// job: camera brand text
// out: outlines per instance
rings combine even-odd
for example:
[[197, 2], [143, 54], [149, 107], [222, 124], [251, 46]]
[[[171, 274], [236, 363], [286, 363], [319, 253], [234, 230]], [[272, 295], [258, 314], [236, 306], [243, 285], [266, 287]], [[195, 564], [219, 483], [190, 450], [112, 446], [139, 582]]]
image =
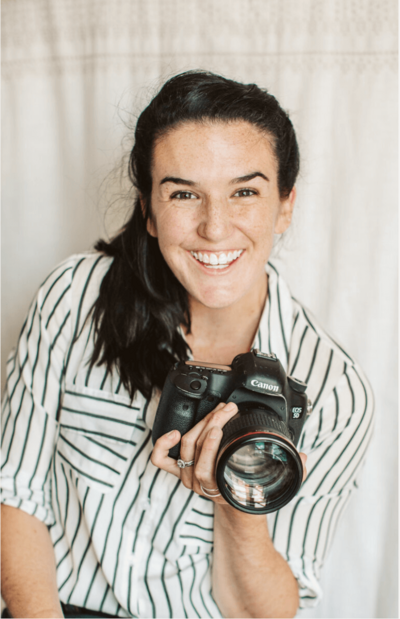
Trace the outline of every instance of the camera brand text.
[[269, 384], [260, 382], [255, 379], [254, 378], [251, 382], [252, 385], [255, 386], [260, 387], [267, 390], [275, 392], [279, 391], [279, 387], [274, 385]]

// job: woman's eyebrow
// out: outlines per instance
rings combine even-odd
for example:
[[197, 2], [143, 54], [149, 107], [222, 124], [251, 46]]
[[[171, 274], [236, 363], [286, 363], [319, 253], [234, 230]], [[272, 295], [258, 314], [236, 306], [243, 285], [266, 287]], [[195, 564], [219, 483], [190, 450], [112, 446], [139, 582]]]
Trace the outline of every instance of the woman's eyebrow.
[[192, 181], [183, 179], [176, 177], [165, 177], [160, 181], [160, 185], [165, 183], [170, 182], [177, 184], [181, 184], [190, 186], [194, 186], [196, 183]]
[[[242, 182], [247, 182], [258, 176], [264, 179], [269, 183], [269, 179], [263, 173], [259, 172], [255, 172], [244, 176], [238, 177], [230, 181], [230, 184], [236, 184]], [[197, 184], [193, 181], [176, 177], [167, 176], [160, 181], [160, 185], [170, 182], [182, 185], [193, 186]]]
[[263, 173], [259, 172], [255, 172], [241, 177], [236, 178], [230, 181], [230, 184], [236, 184], [242, 182], [247, 182], [258, 176], [259, 176], [263, 178], [268, 182], [269, 182], [269, 180]]

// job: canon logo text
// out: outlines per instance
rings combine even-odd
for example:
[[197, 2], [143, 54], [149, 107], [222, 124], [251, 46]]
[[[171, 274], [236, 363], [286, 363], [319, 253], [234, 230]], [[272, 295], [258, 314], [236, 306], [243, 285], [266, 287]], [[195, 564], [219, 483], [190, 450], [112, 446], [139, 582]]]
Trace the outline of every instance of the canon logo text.
[[260, 382], [255, 379], [254, 378], [251, 382], [252, 385], [255, 386], [260, 387], [269, 391], [277, 392], [280, 389], [278, 388], [280, 387], [269, 384]]

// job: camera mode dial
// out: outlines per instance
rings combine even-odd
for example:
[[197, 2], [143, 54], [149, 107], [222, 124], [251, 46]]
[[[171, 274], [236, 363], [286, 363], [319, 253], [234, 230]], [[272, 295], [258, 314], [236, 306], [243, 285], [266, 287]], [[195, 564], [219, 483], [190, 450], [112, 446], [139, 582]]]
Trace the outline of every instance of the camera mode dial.
[[180, 374], [174, 378], [174, 383], [178, 390], [187, 395], [191, 396], [195, 398], [201, 398], [206, 390], [207, 388], [207, 381], [199, 376], [198, 378], [192, 375], [188, 374]]

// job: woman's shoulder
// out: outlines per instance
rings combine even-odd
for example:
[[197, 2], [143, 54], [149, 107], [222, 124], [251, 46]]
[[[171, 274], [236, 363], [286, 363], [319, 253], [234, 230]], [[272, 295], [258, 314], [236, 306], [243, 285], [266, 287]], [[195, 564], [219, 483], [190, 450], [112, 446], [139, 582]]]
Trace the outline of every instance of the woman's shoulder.
[[43, 282], [40, 288], [44, 290], [51, 287], [60, 280], [70, 285], [73, 283], [77, 288], [84, 287], [89, 284], [94, 285], [100, 282], [109, 268], [113, 259], [100, 252], [93, 250], [89, 250], [84, 252], [73, 254], [56, 265]]
[[101, 283], [111, 264], [112, 258], [95, 251], [89, 251], [72, 255], [62, 261], [52, 270], [39, 287], [29, 311], [37, 311], [40, 322], [49, 333], [58, 333], [59, 329], [67, 321], [71, 326], [75, 323], [79, 323], [86, 318], [98, 296]]
[[88, 251], [72, 255], [58, 263], [41, 284], [39, 288], [38, 298], [47, 301], [51, 297], [55, 300], [60, 293], [71, 291], [70, 297], [73, 301], [85, 295], [93, 297], [98, 291], [103, 278], [110, 267], [112, 258], [96, 251]]
[[293, 310], [293, 319], [292, 346], [297, 344], [299, 347], [301, 342], [297, 342], [298, 338], [303, 339], [307, 336], [310, 343], [317, 344], [327, 350], [331, 351], [334, 356], [339, 358], [348, 365], [356, 365], [357, 361], [346, 349], [329, 331], [314, 314], [314, 313], [297, 299], [292, 296]]
[[296, 299], [292, 297], [293, 307], [293, 327], [291, 340], [289, 368], [290, 373], [308, 384], [308, 392], [315, 407], [319, 408], [326, 404], [326, 400], [339, 390], [348, 390], [350, 394], [356, 389], [360, 389], [367, 399], [373, 402], [373, 395], [367, 378], [357, 359], [324, 327], [311, 311]]
[[323, 356], [332, 357], [335, 361], [340, 362], [342, 366], [357, 365], [355, 359], [321, 323], [319, 319], [308, 308], [292, 295], [290, 288], [275, 264], [268, 262], [267, 269], [269, 280], [269, 288], [270, 296], [275, 301], [273, 313], [278, 317], [283, 331], [288, 342], [289, 354], [288, 368], [292, 370], [297, 369], [301, 366], [304, 372], [310, 356], [318, 366]]

